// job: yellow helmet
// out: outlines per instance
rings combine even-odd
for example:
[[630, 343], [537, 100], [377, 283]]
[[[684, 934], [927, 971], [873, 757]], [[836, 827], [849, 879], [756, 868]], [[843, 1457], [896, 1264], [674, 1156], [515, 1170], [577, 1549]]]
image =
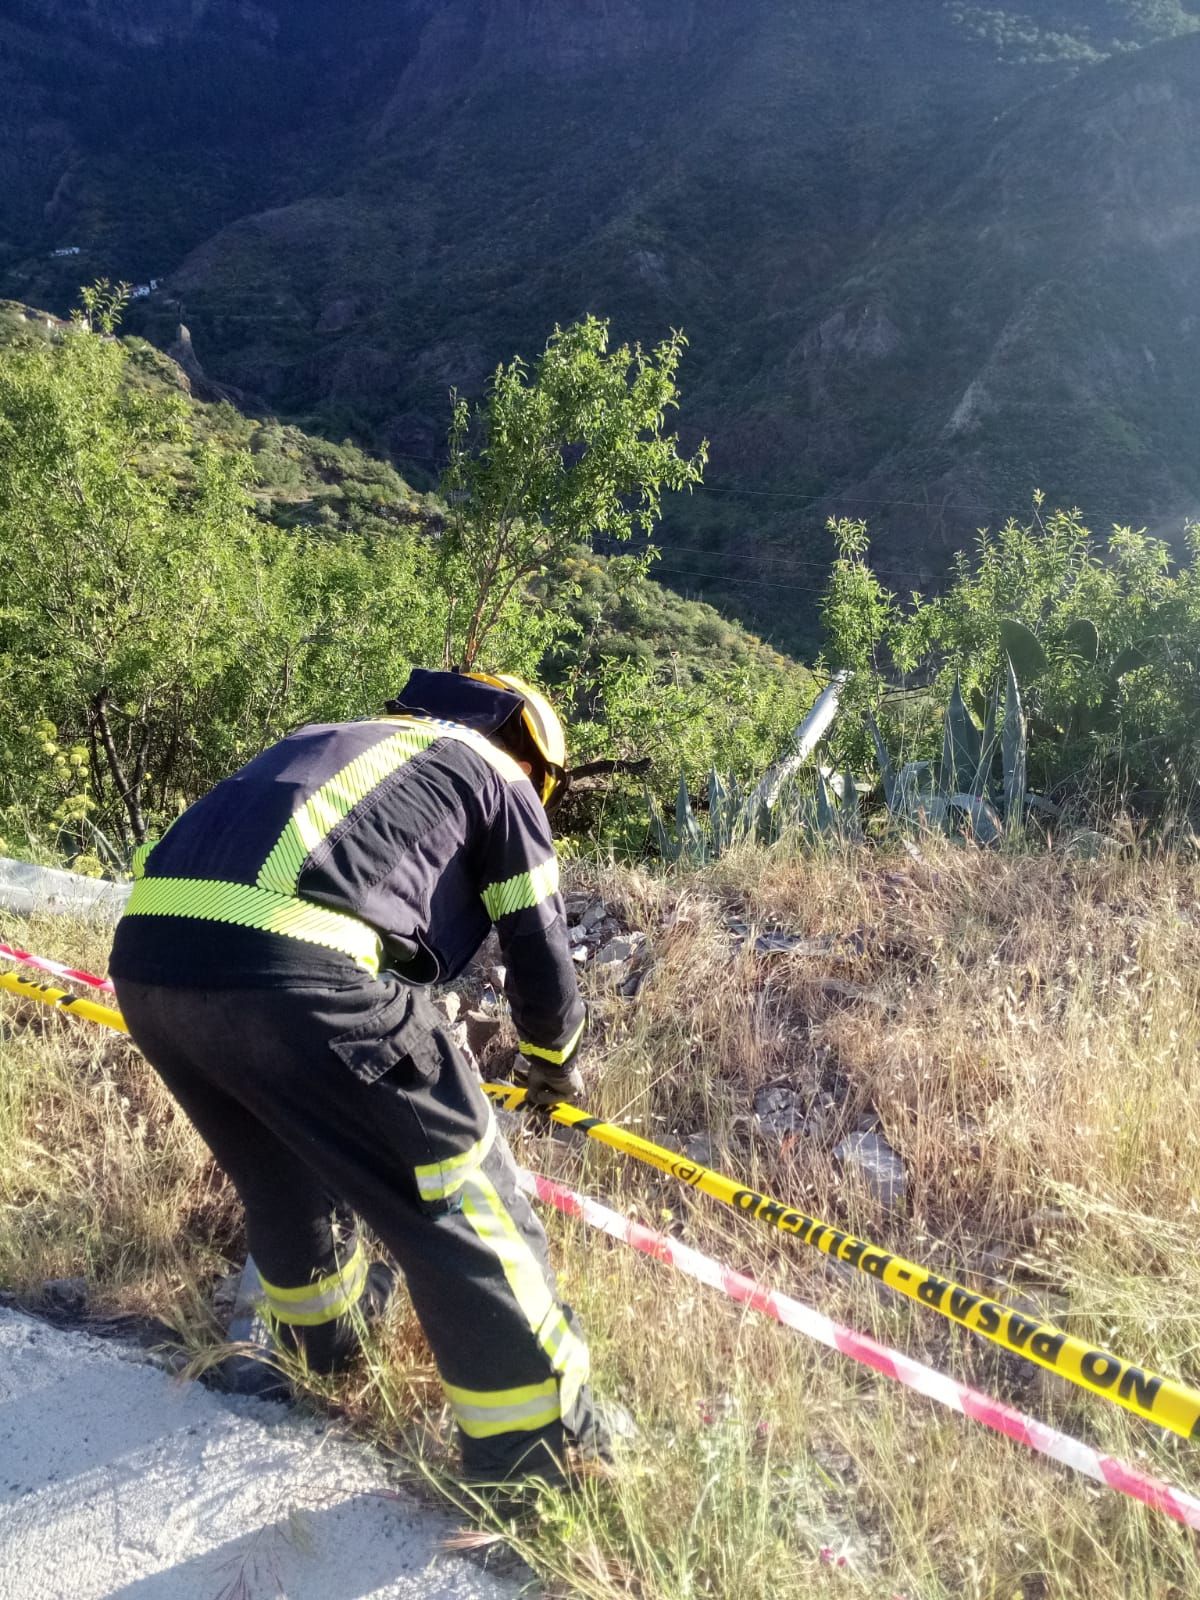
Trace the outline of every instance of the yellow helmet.
[[546, 698], [536, 689], [515, 675], [472, 671], [463, 675], [519, 695], [522, 701], [521, 721], [524, 728], [540, 756], [543, 768], [540, 798], [547, 807], [564, 780], [567, 756], [565, 731], [559, 718]]

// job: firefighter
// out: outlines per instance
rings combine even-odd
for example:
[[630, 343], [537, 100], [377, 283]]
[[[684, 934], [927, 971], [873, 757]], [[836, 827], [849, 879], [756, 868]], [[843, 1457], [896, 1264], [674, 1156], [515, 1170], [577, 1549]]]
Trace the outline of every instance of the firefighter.
[[368, 1262], [346, 1213], [368, 1223], [400, 1266], [456, 1418], [465, 1476], [475, 1483], [558, 1476], [564, 1439], [596, 1442], [586, 1344], [576, 1319], [559, 1298], [542, 1228], [517, 1184], [514, 1162], [476, 1078], [427, 996], [426, 986], [455, 979], [495, 925], [505, 968], [505, 987], [534, 1104], [572, 1099], [583, 1087], [574, 1062], [585, 1027], [547, 814], [565, 778], [565, 735], [551, 707], [539, 692], [511, 676], [417, 671], [381, 718], [300, 728], [213, 788], [135, 861], [135, 885], [115, 938], [110, 968], [130, 1032], [232, 1180], [245, 1207], [248, 1245], [261, 1274], [268, 1325], [316, 1371], [333, 1371], [353, 1355], [364, 1315], [387, 1294], [390, 1268]]

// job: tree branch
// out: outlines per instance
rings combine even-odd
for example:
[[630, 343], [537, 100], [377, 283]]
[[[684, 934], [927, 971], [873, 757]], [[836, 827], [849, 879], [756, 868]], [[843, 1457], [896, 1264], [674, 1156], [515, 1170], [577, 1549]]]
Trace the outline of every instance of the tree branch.
[[108, 716], [110, 690], [104, 686], [93, 698], [90, 710], [105, 753], [118, 796], [127, 814], [135, 844], [143, 844], [147, 835], [145, 820], [140, 805], [136, 787], [130, 784], [116, 746]]
[[589, 778], [612, 774], [643, 775], [649, 771], [652, 765], [651, 758], [626, 759], [621, 758], [605, 758], [583, 763], [570, 769], [568, 776], [572, 783]]

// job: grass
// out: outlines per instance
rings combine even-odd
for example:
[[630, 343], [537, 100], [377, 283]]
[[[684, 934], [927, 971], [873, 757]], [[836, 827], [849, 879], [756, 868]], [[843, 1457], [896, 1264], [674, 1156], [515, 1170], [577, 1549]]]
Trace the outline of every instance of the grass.
[[[748, 851], [691, 876], [593, 870], [587, 881], [649, 937], [651, 967], [635, 1002], [593, 977], [596, 1030], [588, 1101], [596, 1110], [669, 1143], [707, 1132], [720, 1168], [976, 1287], [1035, 1309], [1079, 1334], [1173, 1376], [1200, 1382], [1193, 1286], [1200, 1269], [1196, 1196], [1200, 1194], [1200, 870], [1182, 855], [1088, 862], [935, 847], [922, 863], [869, 850], [800, 860]], [[647, 1600], [772, 1600], [783, 1595], [920, 1600], [1182, 1600], [1200, 1591], [1196, 1537], [552, 1214], [548, 1221], [566, 1295], [588, 1324], [599, 1384], [637, 1413], [643, 1440], [620, 1473], [590, 1476], [575, 1499], [546, 1498], [537, 1515], [504, 1535], [555, 1594]], [[0, 1012], [0, 1282], [29, 1293], [46, 1277], [87, 1274], [100, 1308], [165, 1313], [201, 1351], [213, 1338], [201, 1308], [240, 1249], [238, 1208], [199, 1144], [127, 1043], [4, 997]], [[1195, 1488], [1192, 1448], [856, 1278], [589, 1142], [518, 1132], [519, 1157], [1087, 1440]], [[411, 1316], [403, 1307], [371, 1345], [368, 1362], [325, 1394], [367, 1434], [401, 1444], [407, 1461], [450, 1492], [441, 1395]], [[837, 1170], [832, 1145], [869, 1115], [904, 1158], [910, 1186], [906, 1212], [890, 1216]], [[827, 1124], [815, 1138], [768, 1139], [751, 1117], [755, 1088], [777, 1081], [828, 1097]], [[833, 955], [761, 956], [732, 947], [730, 917], [838, 939]], [[102, 967], [103, 939], [52, 922], [3, 930], [45, 953]], [[829, 976], [860, 987], [858, 1001], [829, 990]]]

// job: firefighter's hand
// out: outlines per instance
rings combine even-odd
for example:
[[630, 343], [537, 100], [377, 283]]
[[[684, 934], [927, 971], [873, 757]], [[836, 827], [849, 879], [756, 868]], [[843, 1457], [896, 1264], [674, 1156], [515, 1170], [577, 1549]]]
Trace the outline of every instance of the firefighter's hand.
[[561, 1103], [578, 1104], [585, 1092], [582, 1075], [572, 1061], [557, 1066], [541, 1059], [518, 1055], [514, 1063], [513, 1077], [516, 1083], [527, 1090], [526, 1106], [545, 1109]]

